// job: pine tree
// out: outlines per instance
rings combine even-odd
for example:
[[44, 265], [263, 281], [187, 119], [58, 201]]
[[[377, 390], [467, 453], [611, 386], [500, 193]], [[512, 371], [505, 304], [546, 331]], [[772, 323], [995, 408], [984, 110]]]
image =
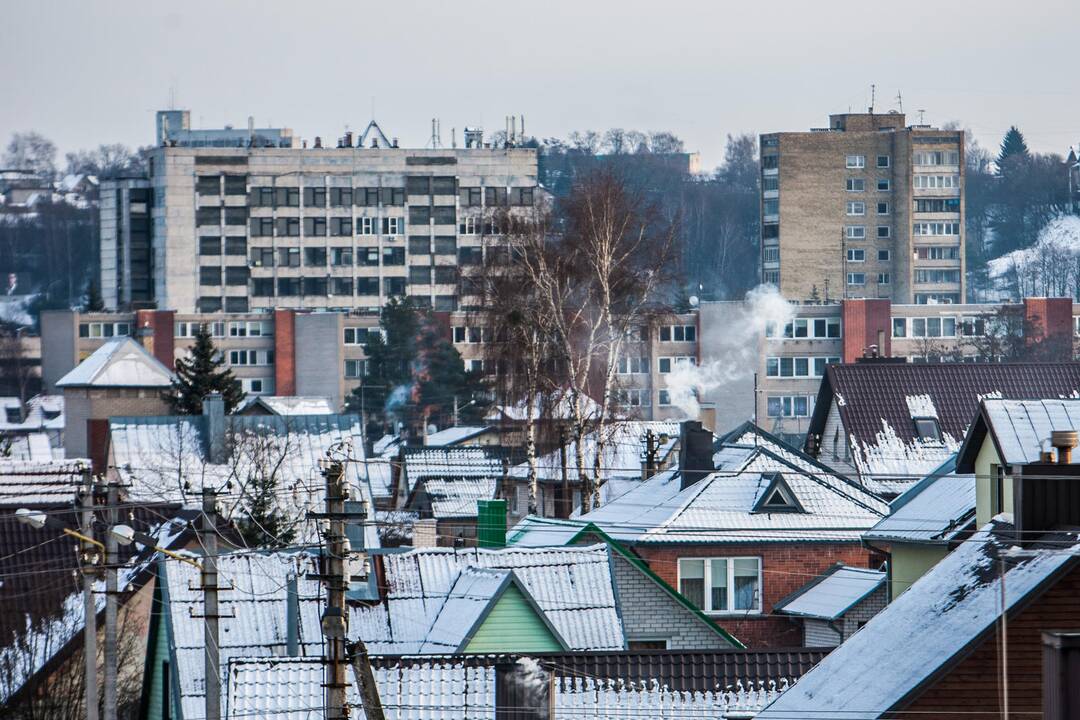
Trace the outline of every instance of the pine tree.
[[296, 532], [294, 527], [279, 507], [277, 499], [279, 487], [275, 473], [253, 472], [245, 484], [241, 504], [246, 516], [238, 517], [237, 528], [248, 547], [272, 548], [289, 546], [295, 538]]
[[355, 389], [346, 400], [346, 408], [351, 412], [364, 412], [371, 418], [372, 432], [377, 431], [377, 427], [387, 428], [392, 415], [397, 415], [396, 408], [391, 406], [400, 404], [399, 400], [405, 389], [412, 384], [412, 362], [416, 358], [417, 336], [420, 325], [420, 316], [410, 301], [394, 297], [383, 308], [380, 319], [381, 332], [371, 332], [365, 345], [366, 363], [366, 373], [361, 386]]
[[1011, 166], [1018, 161], [1025, 161], [1030, 158], [1030, 153], [1023, 135], [1016, 126], [1011, 126], [1004, 136], [996, 163], [999, 175], [1004, 175], [1008, 173]]
[[420, 355], [424, 361], [424, 372], [419, 381], [421, 411], [429, 416], [441, 415], [445, 424], [451, 422], [455, 400], [459, 409], [458, 423], [465, 424], [479, 421], [482, 416], [482, 409], [478, 403], [470, 405], [470, 401], [478, 398], [484, 387], [480, 372], [466, 372], [462, 357], [453, 344], [437, 331], [435, 327], [428, 325], [422, 333], [419, 344]]
[[181, 415], [196, 415], [202, 413], [203, 400], [211, 393], [220, 393], [224, 399], [226, 413], [231, 413], [244, 401], [245, 394], [230, 369], [226, 367], [223, 359], [219, 359], [209, 331], [205, 326], [200, 326], [195, 335], [195, 343], [188, 357], [176, 360], [176, 379], [164, 396], [174, 413]]
[[85, 312], [103, 312], [105, 309], [102, 297], [98, 289], [96, 281], [92, 279], [88, 286], [85, 308]]

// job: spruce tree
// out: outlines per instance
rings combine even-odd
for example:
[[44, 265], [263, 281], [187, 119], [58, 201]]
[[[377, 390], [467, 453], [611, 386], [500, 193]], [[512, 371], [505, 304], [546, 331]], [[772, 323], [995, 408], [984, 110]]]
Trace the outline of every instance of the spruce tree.
[[87, 299], [85, 305], [85, 312], [103, 312], [105, 309], [102, 297], [98, 289], [97, 282], [91, 279], [87, 292]]
[[202, 413], [203, 400], [210, 394], [219, 393], [223, 396], [226, 413], [231, 413], [243, 402], [245, 395], [239, 383], [223, 360], [216, 357], [217, 353], [207, 326], [200, 326], [195, 335], [195, 343], [189, 355], [176, 361], [176, 378], [164, 396], [174, 413], [181, 415], [196, 415]]
[[999, 176], [1007, 174], [1011, 165], [1018, 161], [1025, 161], [1030, 158], [1030, 153], [1023, 135], [1016, 126], [1011, 126], [1005, 135], [1001, 144], [999, 154], [996, 162]]
[[383, 309], [380, 319], [381, 332], [370, 332], [365, 346], [366, 362], [366, 373], [361, 386], [355, 389], [346, 400], [346, 408], [351, 412], [364, 412], [371, 418], [372, 432], [377, 431], [379, 425], [388, 430], [390, 415], [398, 414], [395, 406], [401, 404], [401, 396], [412, 383], [412, 362], [416, 357], [417, 335], [420, 324], [419, 314], [410, 301], [393, 297]]

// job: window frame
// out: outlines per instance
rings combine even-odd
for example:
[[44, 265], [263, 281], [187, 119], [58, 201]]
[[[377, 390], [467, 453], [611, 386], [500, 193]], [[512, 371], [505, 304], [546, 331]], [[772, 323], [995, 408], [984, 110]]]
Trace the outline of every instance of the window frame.
[[[681, 595], [690, 601], [690, 596], [683, 592], [684, 562], [702, 562], [703, 597], [704, 601], [699, 609], [704, 613], [711, 616], [734, 615], [739, 616], [763, 614], [763, 557], [759, 555], [740, 556], [689, 556], [679, 557], [677, 561], [677, 570], [676, 587]], [[753, 561], [756, 566], [753, 600], [750, 608], [738, 608], [736, 598], [735, 571], [736, 561]], [[726, 604], [723, 609], [712, 608], [712, 578], [713, 564], [717, 561], [724, 561], [725, 567]]]

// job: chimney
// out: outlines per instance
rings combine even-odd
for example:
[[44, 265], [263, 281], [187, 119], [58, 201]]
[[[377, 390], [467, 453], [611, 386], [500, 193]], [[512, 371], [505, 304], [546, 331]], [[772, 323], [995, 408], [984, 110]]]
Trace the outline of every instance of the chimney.
[[477, 500], [478, 513], [477, 532], [478, 547], [487, 548], [505, 547], [507, 527], [507, 505], [506, 500], [500, 499], [496, 500]]
[[1051, 432], [1051, 445], [1057, 450], [1057, 463], [1063, 465], [1071, 464], [1072, 449], [1080, 443], [1080, 439], [1076, 430], [1065, 430], [1061, 431], [1055, 430]]
[[1080, 526], [1080, 465], [1069, 464], [1067, 460], [1072, 451], [1069, 442], [1076, 443], [1075, 432], [1071, 439], [1063, 438], [1052, 440], [1058, 449], [1058, 462], [1046, 463], [1031, 463], [1016, 467], [1012, 478], [1013, 486], [1012, 511], [1014, 520], [1015, 542], [1022, 545], [1028, 545], [1037, 541], [1042, 534], [1062, 528]]
[[495, 666], [495, 720], [548, 720], [555, 717], [552, 700], [554, 696], [552, 689], [555, 679], [553, 674], [538, 662], [529, 658], [522, 658], [514, 662], [498, 662]]
[[248, 130], [249, 140], [254, 144], [255, 137], [254, 120], [253, 116], [249, 115], [248, 120]]
[[683, 421], [680, 430], [680, 442], [679, 465], [681, 480], [681, 489], [685, 489], [713, 472], [715, 468], [713, 464], [713, 436], [711, 432], [703, 428], [701, 421]]
[[321, 149], [322, 145], [321, 136], [316, 136], [314, 139], [314, 149]]
[[1043, 653], [1042, 678], [1043, 716], [1044, 720], [1067, 720], [1080, 716], [1080, 633], [1073, 631], [1043, 631], [1042, 635]]
[[213, 464], [222, 464], [226, 462], [225, 415], [224, 397], [219, 393], [212, 393], [203, 400], [202, 414], [206, 419], [206, 426], [209, 460]]
[[351, 148], [353, 144], [353, 133], [350, 131], [346, 131], [344, 138], [344, 147], [348, 147]]
[[290, 572], [287, 577], [286, 592], [286, 654], [291, 657], [299, 657], [299, 603], [297, 574]]

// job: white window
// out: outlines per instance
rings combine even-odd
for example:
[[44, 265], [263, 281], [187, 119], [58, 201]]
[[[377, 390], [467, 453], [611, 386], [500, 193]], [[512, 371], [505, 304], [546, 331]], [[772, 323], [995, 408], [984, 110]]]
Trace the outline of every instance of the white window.
[[344, 377], [350, 379], [355, 379], [363, 377], [366, 373], [366, 361], [358, 359], [346, 359], [344, 363]]
[[766, 357], [766, 373], [767, 377], [796, 378], [821, 377], [824, 372], [824, 365], [828, 363], [839, 362], [839, 358], [831, 356], [815, 356], [811, 357]]
[[847, 258], [848, 262], [865, 262], [865, 249], [847, 249]]
[[913, 224], [913, 235], [920, 236], [952, 236], [960, 234], [960, 224], [953, 222], [921, 222]]
[[913, 164], [919, 166], [952, 165], [959, 165], [959, 152], [955, 151], [930, 151], [928, 152], [918, 152], [914, 153], [914, 157]]
[[877, 215], [890, 215], [890, 204], [887, 202], [877, 202]]
[[247, 337], [247, 326], [245, 322], [229, 322], [229, 337]]
[[846, 181], [846, 191], [851, 192], [863, 192], [865, 189], [865, 180], [861, 178], [848, 178]]
[[381, 328], [351, 327], [346, 327], [343, 331], [343, 344], [348, 345], [366, 345], [373, 334], [382, 334]]
[[959, 175], [932, 175], [918, 174], [914, 176], [914, 189], [952, 189], [959, 188]]
[[[910, 337], [917, 338], [956, 337], [957, 325], [955, 316], [945, 316], [941, 317], [909, 318]], [[897, 323], [898, 319], [894, 319], [894, 337], [903, 337], [903, 335], [897, 335], [898, 330], [903, 331], [902, 327], [898, 328]]]
[[865, 273], [847, 273], [847, 284], [857, 286], [865, 285]]
[[809, 417], [813, 406], [813, 398], [806, 396], [771, 396], [767, 396], [767, 416], [775, 418], [784, 417]]
[[866, 211], [865, 203], [861, 201], [848, 201], [846, 207], [846, 212], [848, 216], [864, 216]]
[[674, 367], [687, 366], [691, 366], [695, 364], [695, 358], [691, 356], [676, 356], [674, 357], [662, 357], [658, 358], [658, 369], [660, 373], [665, 374], [670, 373]]
[[846, 226], [845, 233], [847, 239], [865, 239], [866, 235], [865, 226]]
[[846, 168], [851, 169], [860, 169], [865, 167], [865, 155], [846, 155]]
[[86, 338], [106, 338], [126, 336], [130, 334], [130, 324], [126, 322], [93, 322], [89, 323], [80, 323], [79, 328], [79, 337]]
[[884, 272], [878, 274], [878, 285], [885, 285], [890, 284], [891, 280], [890, 275], [891, 274]]
[[484, 359], [470, 359], [466, 364], [468, 372], [483, 373], [484, 371]]
[[465, 216], [460, 224], [460, 234], [467, 235], [475, 235], [480, 234], [481, 224], [479, 218], [472, 216]]
[[780, 275], [778, 270], [765, 270], [763, 273], [763, 282], [767, 284], [779, 285]]
[[356, 227], [358, 235], [375, 235], [376, 218], [362, 217], [357, 219]]
[[400, 235], [402, 232], [402, 218], [392, 217], [387, 219], [386, 228], [386, 234], [391, 235]]
[[696, 341], [696, 326], [692, 325], [676, 325], [672, 326], [660, 326], [659, 333], [661, 342], [692, 342]]
[[244, 378], [240, 380], [241, 386], [245, 393], [257, 395], [260, 394], [273, 394], [274, 382], [272, 378]]
[[229, 353], [229, 365], [235, 366], [269, 365], [274, 363], [273, 351], [243, 350], [231, 350]]
[[765, 246], [763, 249], [763, 262], [768, 263], [774, 263], [779, 262], [780, 259], [779, 246]]
[[679, 558], [678, 584], [680, 593], [703, 611], [709, 613], [757, 613], [761, 611], [761, 560], [757, 557], [729, 557], [725, 558]]
[[617, 370], [617, 374], [647, 374], [649, 371], [649, 362], [647, 357], [623, 357], [619, 359]]
[[883, 192], [887, 192], [891, 190], [891, 184], [889, 179], [885, 178], [879, 178], [877, 181], [877, 190]]
[[903, 338], [907, 336], [907, 318], [893, 318], [892, 323], [892, 336], [895, 338]]

